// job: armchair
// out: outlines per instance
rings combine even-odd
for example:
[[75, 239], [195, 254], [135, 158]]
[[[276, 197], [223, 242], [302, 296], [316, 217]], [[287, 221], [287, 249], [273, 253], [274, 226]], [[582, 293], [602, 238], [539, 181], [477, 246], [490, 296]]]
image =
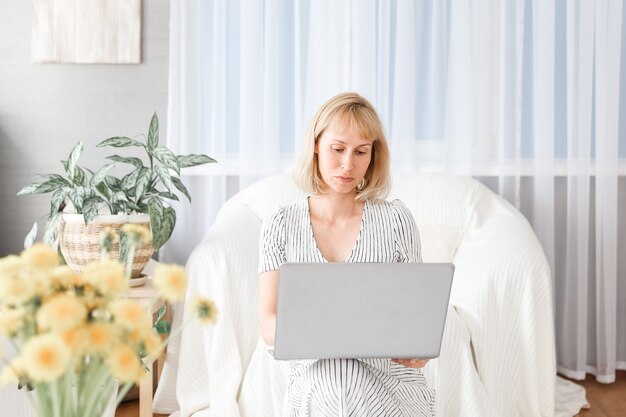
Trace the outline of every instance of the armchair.
[[[394, 177], [390, 199], [400, 198], [412, 212], [419, 230], [425, 262], [453, 261], [456, 269], [441, 356], [429, 362], [424, 371], [428, 381], [437, 391], [437, 414], [444, 416], [555, 416], [555, 380], [556, 370], [550, 271], [540, 245], [529, 223], [514, 207], [472, 178], [445, 175], [411, 174]], [[288, 364], [270, 358], [259, 337], [257, 287], [258, 242], [262, 219], [276, 206], [288, 204], [303, 196], [287, 174], [266, 178], [245, 189], [225, 203], [209, 232], [190, 257], [187, 267], [190, 278], [188, 294], [201, 293], [212, 297], [220, 309], [219, 324], [210, 328], [187, 328], [171, 342], [155, 401], [156, 412], [175, 412], [175, 416], [272, 417], [280, 415], [286, 389]], [[181, 324], [185, 314], [182, 303], [175, 307], [174, 325]]]

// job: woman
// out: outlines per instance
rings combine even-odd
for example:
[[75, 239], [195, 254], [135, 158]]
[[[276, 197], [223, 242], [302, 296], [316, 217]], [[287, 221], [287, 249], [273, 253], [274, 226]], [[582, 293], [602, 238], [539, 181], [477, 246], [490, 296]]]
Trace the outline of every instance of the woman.
[[[355, 93], [343, 93], [332, 98], [323, 105], [312, 120], [296, 170], [296, 182], [310, 196], [294, 204], [277, 209], [263, 223], [260, 246], [260, 318], [261, 336], [267, 345], [274, 346], [278, 268], [283, 262], [420, 262], [419, 237], [415, 223], [408, 209], [399, 200], [385, 201], [389, 186], [389, 152], [381, 122], [374, 108], [367, 100]], [[295, 361], [290, 372], [286, 407], [290, 416], [434, 416], [434, 392], [427, 387], [421, 369], [428, 361], [417, 359], [336, 359]]]

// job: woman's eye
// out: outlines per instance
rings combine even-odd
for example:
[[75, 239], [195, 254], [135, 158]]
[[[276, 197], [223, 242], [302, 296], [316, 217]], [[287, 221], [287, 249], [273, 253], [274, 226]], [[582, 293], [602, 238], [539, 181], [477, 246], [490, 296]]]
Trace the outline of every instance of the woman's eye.
[[332, 148], [333, 151], [337, 152], [341, 152], [344, 150], [341, 148]]
[[365, 151], [358, 150], [356, 151], [357, 155], [365, 155], [368, 153]]

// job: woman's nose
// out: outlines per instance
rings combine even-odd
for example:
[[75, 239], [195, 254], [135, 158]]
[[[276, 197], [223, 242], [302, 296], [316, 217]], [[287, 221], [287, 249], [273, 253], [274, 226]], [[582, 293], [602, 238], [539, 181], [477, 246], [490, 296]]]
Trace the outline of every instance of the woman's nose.
[[353, 167], [353, 158], [351, 154], [347, 152], [343, 155], [342, 159], [341, 164], [342, 169], [352, 169]]

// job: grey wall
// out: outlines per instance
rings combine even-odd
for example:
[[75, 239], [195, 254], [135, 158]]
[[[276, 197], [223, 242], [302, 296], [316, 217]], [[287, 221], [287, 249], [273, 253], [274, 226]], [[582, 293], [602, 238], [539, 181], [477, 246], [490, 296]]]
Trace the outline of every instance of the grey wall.
[[159, 116], [162, 140], [165, 140], [168, 78], [169, 20], [169, 2], [165, 0], [142, 0], [142, 64], [135, 65], [32, 64], [30, 57], [32, 17], [32, 0], [0, 0], [0, 257], [23, 249], [23, 240], [35, 220], [39, 219], [40, 235], [44, 225], [44, 218], [49, 208], [50, 195], [17, 197], [16, 193], [24, 186], [37, 180], [35, 173], [62, 173], [63, 168], [59, 161], [66, 158], [76, 142], [83, 139], [86, 148], [80, 163], [92, 169], [102, 165], [104, 156], [111, 154], [111, 150], [95, 149], [95, 145], [103, 139], [119, 135], [132, 137], [147, 132], [151, 116], [156, 111]]

